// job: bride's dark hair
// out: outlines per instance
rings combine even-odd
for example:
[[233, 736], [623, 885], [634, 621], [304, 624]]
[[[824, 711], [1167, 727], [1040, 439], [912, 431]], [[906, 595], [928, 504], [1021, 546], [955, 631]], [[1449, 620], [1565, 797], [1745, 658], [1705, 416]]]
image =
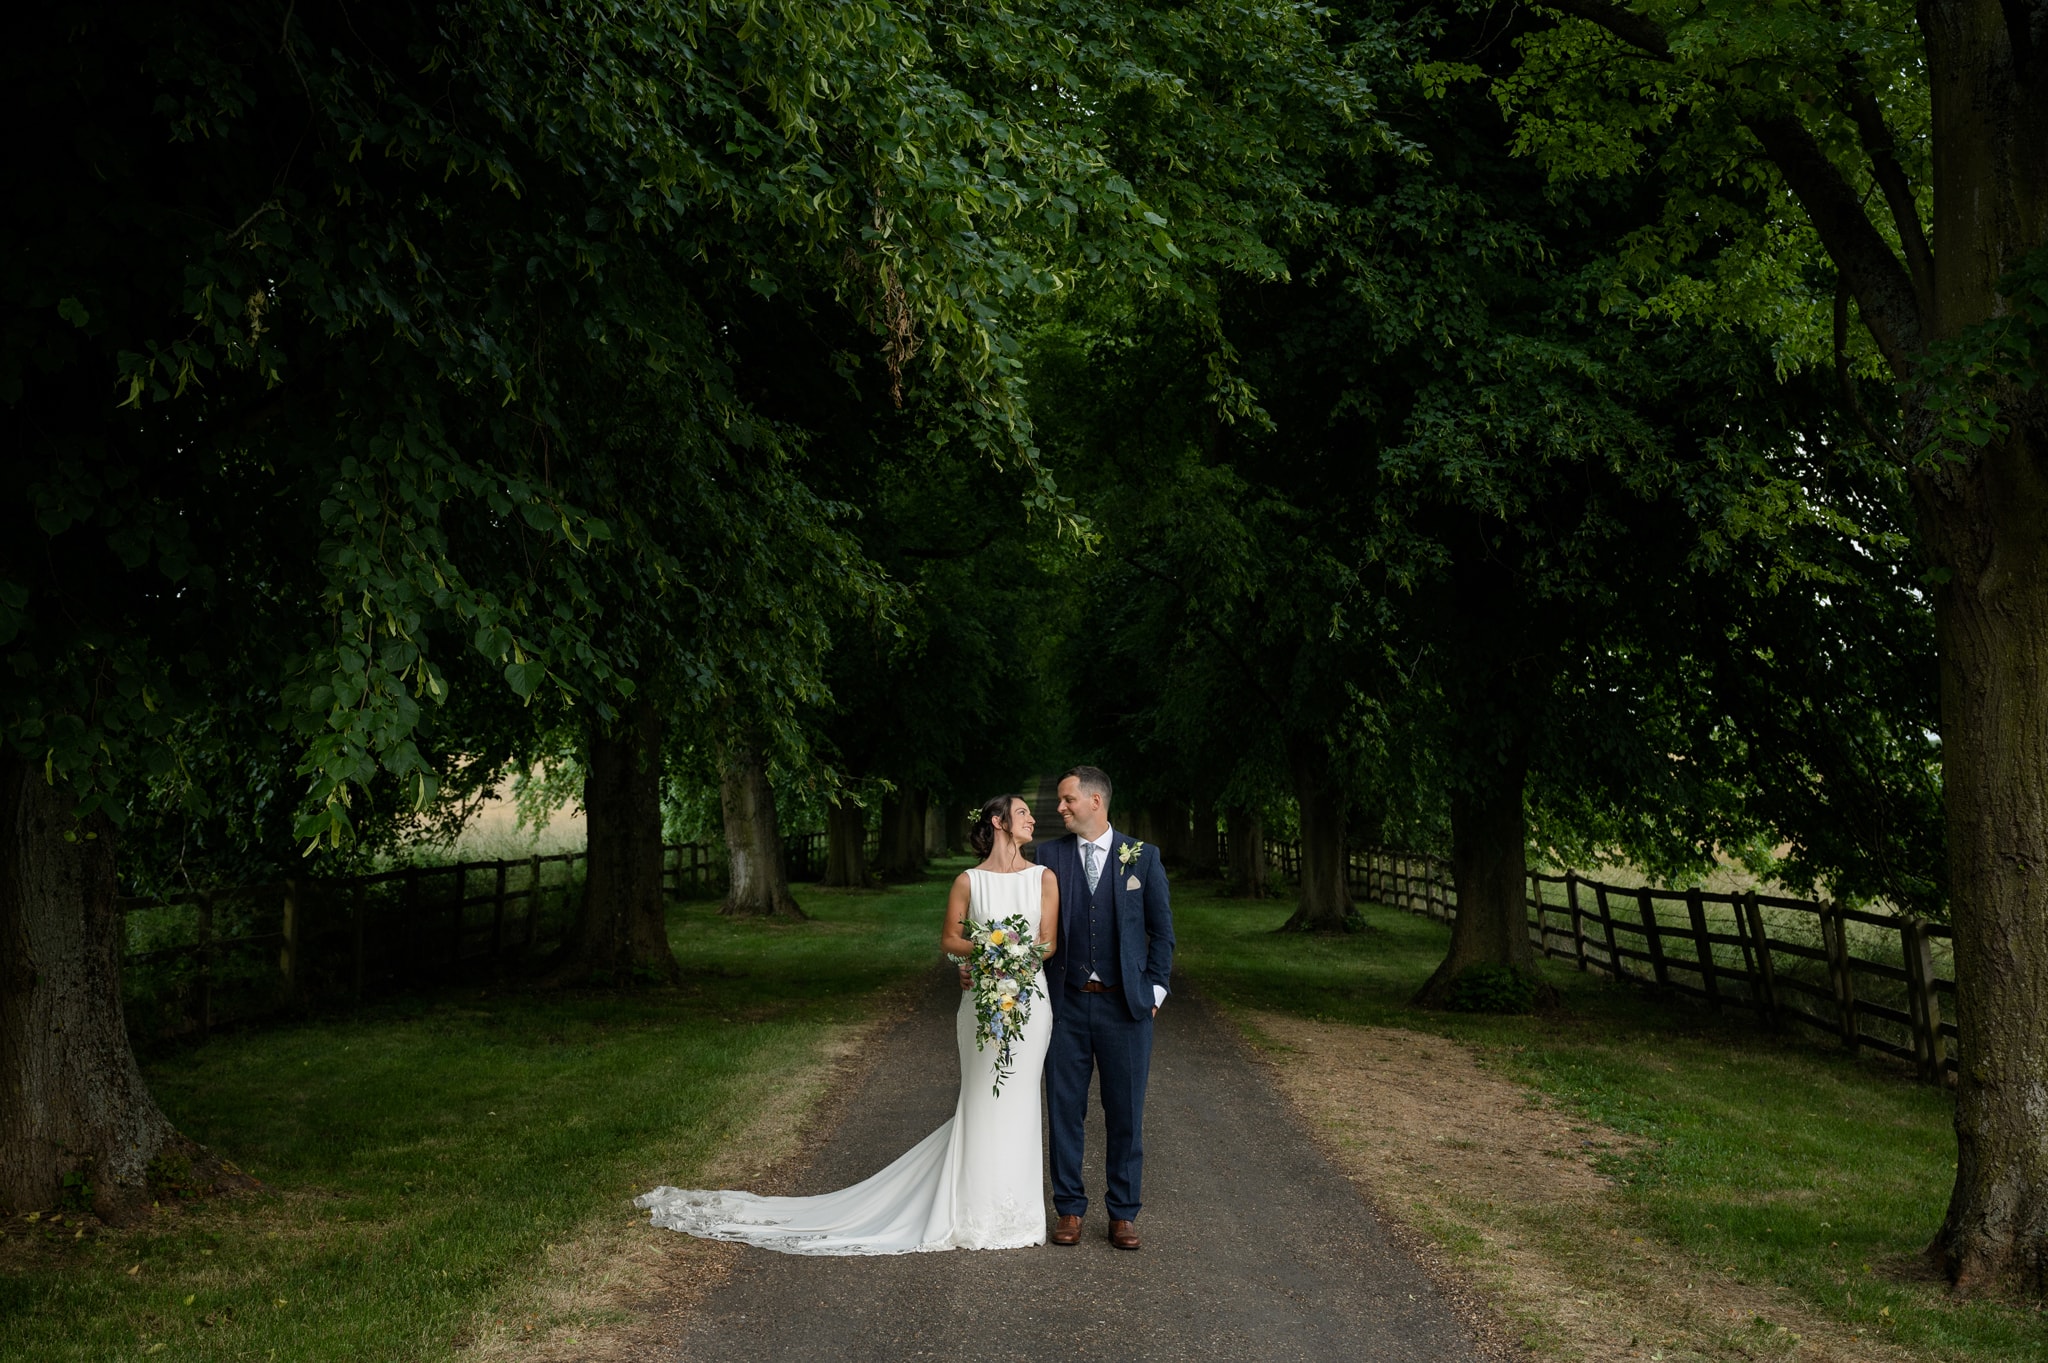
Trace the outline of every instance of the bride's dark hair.
[[995, 843], [996, 823], [1000, 819], [1007, 830], [1013, 817], [1014, 804], [1024, 798], [1013, 793], [991, 797], [981, 806], [969, 835], [969, 842], [976, 854], [984, 858], [990, 855]]

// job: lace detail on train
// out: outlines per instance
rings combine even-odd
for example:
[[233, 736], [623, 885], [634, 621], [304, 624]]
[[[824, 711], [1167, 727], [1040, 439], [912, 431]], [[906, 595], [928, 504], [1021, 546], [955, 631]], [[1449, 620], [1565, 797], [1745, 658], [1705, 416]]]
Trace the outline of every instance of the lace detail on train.
[[[971, 999], [964, 994], [954, 1022], [962, 1082], [954, 1116], [880, 1172], [851, 1187], [812, 1197], [773, 1197], [732, 1190], [686, 1190], [663, 1186], [636, 1199], [657, 1227], [794, 1254], [853, 1256], [963, 1249], [1002, 1249], [1042, 1244], [1046, 1236], [1039, 1079], [1051, 1033], [1051, 1008], [1039, 983], [1012, 1074], [999, 1097], [991, 1092], [995, 1051], [977, 1049]], [[1040, 918], [1042, 869], [1034, 867], [1010, 876], [970, 870], [970, 914], [979, 922], [1023, 915], [1036, 931]]]

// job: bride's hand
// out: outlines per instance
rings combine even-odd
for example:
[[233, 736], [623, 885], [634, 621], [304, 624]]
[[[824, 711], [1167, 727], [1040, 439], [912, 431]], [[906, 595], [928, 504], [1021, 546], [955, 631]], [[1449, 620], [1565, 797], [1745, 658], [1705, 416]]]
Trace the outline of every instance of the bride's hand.
[[958, 967], [961, 990], [965, 991], [971, 988], [971, 979], [969, 967], [966, 963], [960, 963]]

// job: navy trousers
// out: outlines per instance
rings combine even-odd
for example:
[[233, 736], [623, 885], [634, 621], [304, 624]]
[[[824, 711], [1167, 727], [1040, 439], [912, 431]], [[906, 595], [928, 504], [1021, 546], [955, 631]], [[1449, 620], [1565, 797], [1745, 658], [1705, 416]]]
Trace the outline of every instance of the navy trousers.
[[1058, 1215], [1085, 1215], [1088, 1203], [1083, 1177], [1085, 1116], [1091, 1075], [1098, 1071], [1107, 1137], [1105, 1205], [1111, 1219], [1136, 1220], [1141, 1205], [1142, 1117], [1154, 1026], [1151, 1016], [1133, 1021], [1121, 994], [1095, 994], [1069, 989], [1055, 1019], [1044, 1071], [1054, 1209]]

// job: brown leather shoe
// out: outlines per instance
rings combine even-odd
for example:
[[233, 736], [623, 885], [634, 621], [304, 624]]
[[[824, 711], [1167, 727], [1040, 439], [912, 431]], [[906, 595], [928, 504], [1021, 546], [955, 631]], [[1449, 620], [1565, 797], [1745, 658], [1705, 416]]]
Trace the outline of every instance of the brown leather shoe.
[[1111, 1245], [1117, 1249], [1134, 1251], [1140, 1249], [1141, 1243], [1133, 1222], [1129, 1220], [1113, 1220], [1110, 1224], [1108, 1239]]
[[1083, 1218], [1077, 1215], [1060, 1215], [1050, 1236], [1051, 1243], [1062, 1246], [1073, 1246], [1078, 1244], [1081, 1237]]

